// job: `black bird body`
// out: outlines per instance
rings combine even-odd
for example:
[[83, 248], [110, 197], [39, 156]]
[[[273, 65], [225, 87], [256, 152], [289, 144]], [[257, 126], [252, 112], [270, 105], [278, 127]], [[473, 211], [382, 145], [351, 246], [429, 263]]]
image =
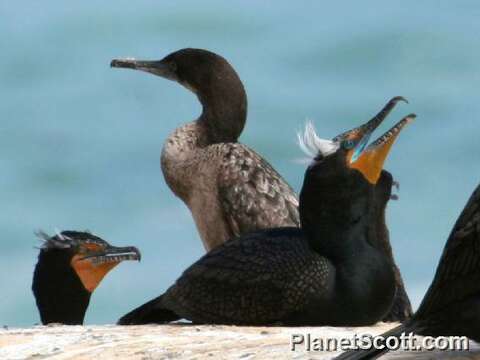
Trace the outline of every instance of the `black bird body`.
[[[383, 335], [399, 337], [403, 333], [413, 333], [426, 336], [465, 336], [480, 343], [480, 184], [473, 193], [457, 221], [447, 241], [434, 278], [420, 306], [411, 319]], [[378, 357], [389, 350], [377, 350], [373, 349], [368, 351], [352, 351], [342, 354], [338, 359], [347, 360], [372, 359]]]
[[419, 333], [437, 336], [444, 335], [457, 335], [466, 336], [480, 343], [480, 186], [477, 186], [453, 228], [443, 251], [434, 279], [412, 321], [425, 330]]
[[[181, 317], [197, 323], [207, 323], [257, 325], [279, 323], [286, 325], [362, 325], [375, 323], [389, 310], [394, 292], [393, 272], [382, 270], [391, 268], [382, 255], [360, 250], [356, 254], [361, 261], [353, 260], [340, 269], [336, 268], [328, 259], [311, 250], [300, 228], [281, 228], [270, 230], [264, 230], [226, 243], [217, 249], [213, 250], [186, 271], [173, 287], [168, 290], [162, 298], [161, 304]], [[361, 273], [369, 277], [371, 281], [363, 281], [355, 275]], [[383, 275], [377, 277], [378, 271]]]
[[[386, 205], [373, 206], [375, 201], [389, 201], [389, 189], [381, 189], [377, 193], [375, 184], [370, 183], [359, 170], [348, 168], [345, 161], [347, 152], [341, 148], [331, 155], [315, 160], [307, 170], [300, 198], [301, 229], [288, 227], [260, 231], [240, 236], [216, 247], [187, 269], [177, 281], [161, 296], [134, 310], [120, 319], [119, 324], [163, 323], [182, 318], [198, 323], [257, 325], [279, 323], [290, 325], [370, 325], [382, 319], [390, 309], [395, 293], [395, 277], [391, 260], [383, 251], [377, 227], [378, 211]], [[379, 183], [388, 188], [392, 184], [391, 178]], [[373, 155], [371, 162], [377, 161]]]
[[[280, 322], [285, 325], [360, 325], [370, 325], [381, 319], [388, 311], [391, 305], [395, 290], [394, 276], [391, 264], [381, 252], [368, 243], [366, 238], [358, 239], [369, 232], [365, 217], [359, 225], [347, 226], [343, 216], [341, 222], [323, 230], [327, 233], [334, 232], [335, 244], [343, 244], [332, 249], [328, 240], [321, 246], [322, 239], [315, 239], [320, 251], [313, 251], [302, 229], [290, 227], [259, 231], [230, 240], [209, 252], [183, 273], [179, 280], [156, 301], [150, 302], [120, 320], [120, 324], [135, 323], [163, 322], [162, 318], [154, 318], [157, 308], [170, 310], [180, 318], [188, 319], [195, 323], [207, 323], [249, 325], [262, 325]], [[336, 266], [326, 257], [319, 254], [324, 247], [331, 249], [330, 257], [341, 252], [341, 266]], [[338, 232], [339, 228], [344, 228], [344, 233]], [[336, 202], [335, 207], [344, 205]], [[330, 215], [335, 216], [332, 212], [326, 210]], [[346, 246], [352, 247], [347, 252]], [[365, 209], [358, 208], [359, 213]]]
[[[198, 49], [182, 49], [167, 56], [159, 61], [113, 60], [110, 66], [142, 70], [178, 82], [196, 94], [202, 105], [202, 113], [198, 119], [176, 129], [165, 142], [161, 157], [162, 172], [169, 187], [190, 209], [204, 246], [207, 252], [230, 239], [250, 232], [278, 227], [300, 226], [297, 195], [269, 163], [253, 150], [237, 141], [247, 120], [247, 97], [242, 82], [233, 67], [222, 57], [209, 51]], [[397, 289], [395, 305], [385, 320], [400, 321], [409, 317], [412, 312], [400, 273], [393, 260], [388, 236], [383, 237], [385, 249], [390, 249], [386, 254], [391, 258], [396, 276]]]
[[88, 307], [91, 295], [106, 274], [123, 260], [140, 260], [140, 252], [134, 247], [116, 247], [112, 246], [102, 239], [88, 232], [68, 231], [63, 232], [51, 237], [40, 231], [39, 236], [44, 242], [40, 250], [33, 277], [32, 288], [40, 315], [41, 320], [43, 324], [58, 323], [73, 325], [83, 324], [85, 314]]

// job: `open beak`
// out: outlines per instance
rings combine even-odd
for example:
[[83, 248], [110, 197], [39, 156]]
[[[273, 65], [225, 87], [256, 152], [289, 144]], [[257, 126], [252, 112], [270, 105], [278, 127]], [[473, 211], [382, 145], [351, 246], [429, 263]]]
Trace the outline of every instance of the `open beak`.
[[399, 102], [402, 101], [408, 103], [408, 102], [403, 96], [397, 96], [389, 100], [389, 101], [373, 118], [364, 124], [358, 127], [343, 133], [335, 137], [332, 141], [341, 141], [348, 140], [352, 141], [356, 144], [354, 148], [349, 151], [347, 158], [348, 162], [352, 163], [356, 161], [367, 145], [372, 133], [376, 130]]
[[376, 184], [380, 176], [385, 161], [390, 151], [392, 146], [402, 129], [416, 118], [416, 114], [410, 114], [401, 120], [389, 130], [376, 140], [365, 148], [365, 150], [360, 153], [355, 161], [351, 162], [350, 167], [360, 171], [371, 184]]
[[156, 61], [149, 61], [130, 59], [113, 59], [110, 64], [111, 67], [116, 68], [124, 68], [138, 70], [150, 73], [167, 79], [176, 81], [177, 77], [175, 73], [175, 69], [171, 63], [166, 62], [162, 60]]
[[123, 247], [108, 246], [104, 250], [84, 256], [78, 254], [74, 256], [71, 261], [71, 265], [77, 274], [86, 290], [93, 292], [108, 272], [121, 262], [125, 260], [136, 260], [140, 261], [141, 257], [139, 250], [135, 247]]

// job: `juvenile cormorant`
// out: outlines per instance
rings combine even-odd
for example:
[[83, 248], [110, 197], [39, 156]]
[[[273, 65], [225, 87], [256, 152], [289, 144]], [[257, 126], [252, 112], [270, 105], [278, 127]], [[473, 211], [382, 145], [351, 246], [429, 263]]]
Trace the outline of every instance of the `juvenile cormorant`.
[[106, 274], [123, 260], [140, 260], [141, 255], [136, 247], [114, 247], [99, 237], [87, 232], [65, 231], [51, 237], [42, 232], [37, 233], [43, 241], [34, 272], [32, 288], [40, 315], [43, 324], [58, 323], [73, 325], [78, 324], [83, 324], [84, 316], [90, 301], [90, 296]]
[[237, 142], [246, 122], [247, 110], [247, 98], [242, 82], [233, 68], [223, 57], [205, 50], [195, 49], [183, 49], [169, 55], [160, 61], [114, 60], [110, 63], [112, 67], [135, 69], [145, 71], [178, 82], [196, 94], [203, 107], [202, 113], [198, 119], [175, 130], [165, 142], [161, 156], [161, 167], [166, 181], [171, 190], [182, 199], [191, 211], [205, 248], [208, 251], [235, 236], [257, 230], [282, 226], [299, 226], [298, 203], [296, 195], [292, 189], [268, 162], [250, 148]]
[[[202, 113], [198, 119], [175, 130], [165, 143], [161, 157], [162, 170], [168, 186], [190, 209], [206, 250], [210, 250], [233, 237], [255, 231], [277, 227], [300, 225], [297, 196], [291, 188], [267, 161], [250, 148], [237, 142], [246, 121], [247, 111], [247, 97], [242, 83], [234, 68], [222, 57], [207, 50], [187, 48], [177, 51], [158, 61], [147, 61], [128, 59], [116, 59], [111, 62], [112, 67], [141, 70], [179, 83], [196, 94], [203, 107]], [[409, 317], [412, 312], [399, 270], [393, 259], [387, 231], [384, 248], [389, 249], [396, 276], [397, 291], [392, 312], [384, 319], [388, 321], [400, 321]], [[396, 97], [378, 115], [386, 116], [402, 97]]]
[[375, 193], [385, 159], [401, 128], [416, 116], [410, 114], [376, 141], [366, 147], [370, 134], [382, 121], [370, 122], [331, 141], [319, 139], [311, 127], [307, 127], [303, 138], [303, 146], [317, 153], [312, 163], [307, 169], [300, 197], [301, 228], [287, 227], [257, 231], [228, 241], [212, 250], [187, 269], [177, 281], [164, 294], [132, 311], [118, 321], [123, 325], [154, 323], [164, 323], [183, 318], [196, 323], [251, 325], [265, 325], [279, 322], [286, 325], [324, 325], [343, 326], [370, 325], [382, 319], [391, 308], [395, 290], [394, 272], [391, 258], [385, 256], [374, 219], [379, 210], [373, 203], [381, 197]]
[[[410, 320], [382, 335], [386, 337], [391, 336], [399, 337], [403, 333], [408, 334], [412, 332], [423, 336], [465, 336], [480, 343], [480, 184], [473, 193], [453, 228], [444, 249], [434, 278], [419, 308]], [[337, 360], [349, 360], [372, 359], [377, 358], [389, 350], [387, 348], [382, 350], [372, 349], [373, 350], [350, 351], [338, 356]]]

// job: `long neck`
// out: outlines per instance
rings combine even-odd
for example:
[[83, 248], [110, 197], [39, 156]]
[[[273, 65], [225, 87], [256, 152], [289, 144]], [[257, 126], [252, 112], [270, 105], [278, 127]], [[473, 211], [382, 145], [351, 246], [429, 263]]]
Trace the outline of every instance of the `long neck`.
[[333, 261], [342, 262], [353, 260], [354, 255], [362, 252], [362, 250], [371, 247], [371, 241], [375, 242], [376, 234], [373, 224], [374, 209], [371, 205], [372, 198], [367, 185], [357, 182], [354, 177], [336, 179], [321, 184], [310, 176], [306, 176], [300, 195], [300, 215], [302, 228], [311, 247], [316, 251]]
[[43, 324], [54, 323], [59, 323], [73, 325], [83, 324], [85, 313], [88, 307], [91, 294], [83, 286], [80, 280], [70, 265], [71, 256], [64, 250], [48, 249], [50, 250], [41, 250], [34, 273], [32, 288], [40, 315]]
[[208, 135], [210, 144], [225, 142], [236, 142], [238, 138], [243, 130], [246, 120], [247, 112], [247, 97], [242, 83], [236, 74], [234, 73], [228, 75], [221, 81], [212, 81], [198, 96], [203, 107], [203, 111], [198, 121], [206, 128]]
[[[376, 213], [373, 189], [367, 184], [355, 181], [354, 177], [349, 181], [342, 182], [340, 178], [325, 184], [314, 183], [309, 185], [307, 180], [300, 195], [300, 213], [302, 229], [311, 247], [320, 254], [330, 260], [336, 271], [336, 301], [354, 313], [362, 312], [366, 309], [373, 310], [365, 317], [381, 318], [387, 311], [395, 292], [395, 285], [393, 268], [389, 258], [383, 254], [377, 239], [379, 231], [384, 228], [376, 221]], [[355, 304], [351, 303], [352, 298], [356, 299]]]

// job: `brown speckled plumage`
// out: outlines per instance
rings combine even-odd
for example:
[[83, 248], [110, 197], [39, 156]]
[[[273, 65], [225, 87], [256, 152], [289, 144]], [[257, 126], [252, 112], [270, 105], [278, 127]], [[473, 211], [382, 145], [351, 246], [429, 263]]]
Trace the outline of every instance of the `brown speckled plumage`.
[[247, 109], [247, 97], [241, 81], [236, 72], [225, 59], [208, 51], [193, 49], [184, 49], [170, 55], [160, 62], [167, 64], [175, 63], [175, 75], [169, 77], [183, 85], [197, 95], [203, 107], [202, 113], [198, 120], [189, 123], [175, 130], [166, 141], [162, 150], [161, 163], [163, 173], [167, 183], [173, 192], [182, 199], [191, 211], [206, 250], [212, 249], [233, 237], [247, 232], [282, 226], [299, 226], [298, 201], [294, 191], [266, 160], [246, 146], [237, 142], [246, 121]]
[[295, 193], [271, 165], [251, 149], [239, 143], [219, 143], [200, 146], [205, 143], [206, 132], [201, 122], [192, 122], [176, 130], [165, 143], [161, 158], [162, 169], [167, 183], [175, 194], [183, 200], [191, 211], [206, 249], [210, 250], [229, 239], [247, 232], [282, 226], [299, 226], [298, 201]]

